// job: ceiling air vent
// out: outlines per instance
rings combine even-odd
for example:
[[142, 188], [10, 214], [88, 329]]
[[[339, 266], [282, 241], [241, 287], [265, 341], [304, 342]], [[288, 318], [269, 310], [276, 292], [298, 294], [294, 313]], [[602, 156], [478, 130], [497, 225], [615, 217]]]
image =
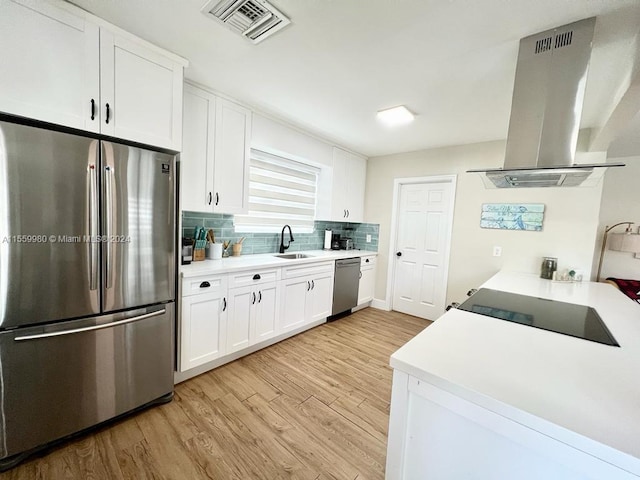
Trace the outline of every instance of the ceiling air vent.
[[249, 39], [252, 43], [257, 44], [291, 23], [285, 15], [265, 0], [210, 0], [200, 10], [207, 16], [221, 22], [234, 31]]

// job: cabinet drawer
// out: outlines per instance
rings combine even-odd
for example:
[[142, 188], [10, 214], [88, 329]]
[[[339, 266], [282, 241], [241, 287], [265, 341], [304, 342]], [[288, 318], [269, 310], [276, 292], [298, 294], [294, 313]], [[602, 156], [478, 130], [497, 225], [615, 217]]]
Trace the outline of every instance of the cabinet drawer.
[[226, 289], [227, 285], [227, 275], [203, 275], [201, 276], [185, 278], [182, 281], [182, 297], [199, 294], [210, 293]]
[[324, 262], [287, 267], [282, 268], [282, 278], [285, 279], [294, 278], [302, 276], [315, 275], [335, 271], [335, 261], [327, 261], [329, 262]]
[[272, 269], [263, 269], [251, 270], [243, 272], [229, 274], [229, 288], [263, 284], [267, 282], [274, 282], [280, 279], [280, 268], [274, 268]]
[[361, 257], [361, 266], [363, 267], [370, 266], [372, 267], [376, 265], [376, 256], [365, 256]]

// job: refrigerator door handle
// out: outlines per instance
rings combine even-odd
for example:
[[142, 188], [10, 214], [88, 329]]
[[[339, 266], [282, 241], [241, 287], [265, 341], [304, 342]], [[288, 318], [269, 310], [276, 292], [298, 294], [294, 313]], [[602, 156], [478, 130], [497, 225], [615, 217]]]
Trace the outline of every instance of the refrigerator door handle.
[[[97, 174], [97, 165], [98, 151], [96, 150], [94, 154], [96, 160], [95, 164], [90, 162], [88, 167], [89, 179], [89, 239], [88, 243], [89, 249], [89, 268], [90, 290], [97, 290], [98, 286], [98, 274], [99, 270], [98, 261], [98, 246], [97, 242], [98, 230], [98, 220], [99, 216], [98, 211]], [[95, 143], [92, 148], [96, 147]]]
[[105, 324], [87, 327], [59, 331], [40, 334], [21, 336], [14, 339], [15, 342], [22, 341], [33, 340], [54, 337], [92, 331], [104, 329], [135, 322], [157, 316], [164, 315], [167, 309], [163, 308], [163, 309], [153, 312]]
[[106, 218], [105, 225], [105, 231], [106, 241], [104, 242], [106, 245], [106, 288], [108, 289], [113, 288], [113, 264], [112, 237], [113, 227], [112, 223], [113, 209], [113, 180], [114, 170], [112, 166], [107, 165], [105, 168], [105, 189], [106, 193], [105, 204], [105, 214]]

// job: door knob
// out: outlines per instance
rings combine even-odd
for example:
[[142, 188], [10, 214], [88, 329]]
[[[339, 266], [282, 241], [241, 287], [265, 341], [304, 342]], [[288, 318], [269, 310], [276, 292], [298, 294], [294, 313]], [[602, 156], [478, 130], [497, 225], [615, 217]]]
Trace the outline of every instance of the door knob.
[[402, 256], [402, 252], [397, 252], [396, 255], [397, 257], [401, 257]]

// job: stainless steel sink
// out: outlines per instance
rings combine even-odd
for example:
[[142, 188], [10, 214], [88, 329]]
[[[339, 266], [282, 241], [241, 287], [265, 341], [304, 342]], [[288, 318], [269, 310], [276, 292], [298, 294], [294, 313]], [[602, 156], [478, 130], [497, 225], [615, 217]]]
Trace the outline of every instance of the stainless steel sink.
[[292, 253], [288, 254], [283, 254], [275, 255], [276, 257], [286, 259], [298, 259], [307, 258], [311, 258], [314, 256], [301, 253]]

